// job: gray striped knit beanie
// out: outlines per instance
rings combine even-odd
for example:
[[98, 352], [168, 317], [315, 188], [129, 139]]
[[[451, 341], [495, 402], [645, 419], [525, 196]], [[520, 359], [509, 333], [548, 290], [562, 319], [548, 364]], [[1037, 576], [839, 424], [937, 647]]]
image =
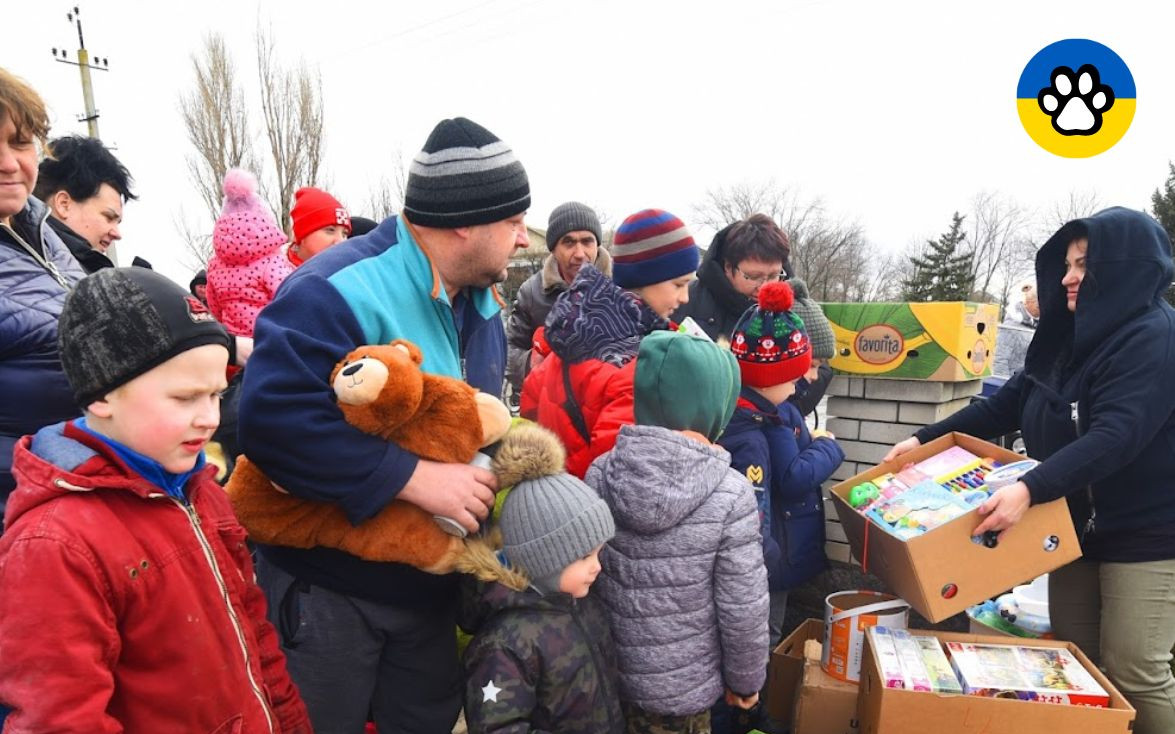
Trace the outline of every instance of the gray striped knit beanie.
[[423, 148], [411, 164], [405, 195], [404, 211], [411, 222], [423, 226], [448, 229], [497, 222], [526, 211], [531, 203], [529, 184], [526, 172], [509, 147], [486, 129], [464, 117], [441, 120], [433, 130]]
[[81, 280], [67, 298], [58, 322], [59, 352], [63, 370], [79, 407], [84, 408], [116, 388], [183, 352], [202, 345], [219, 344], [230, 350], [230, 337], [203, 303], [164, 276], [143, 267], [104, 268]]

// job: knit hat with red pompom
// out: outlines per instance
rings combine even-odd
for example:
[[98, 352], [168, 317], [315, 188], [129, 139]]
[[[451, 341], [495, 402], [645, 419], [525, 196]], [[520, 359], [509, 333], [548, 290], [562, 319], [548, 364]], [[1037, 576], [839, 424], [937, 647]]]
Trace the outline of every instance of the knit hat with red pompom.
[[791, 311], [794, 301], [794, 292], [787, 282], [769, 282], [760, 288], [756, 305], [746, 311], [735, 326], [731, 339], [730, 350], [738, 360], [744, 385], [763, 388], [785, 383], [803, 376], [811, 366], [812, 350], [802, 320]]

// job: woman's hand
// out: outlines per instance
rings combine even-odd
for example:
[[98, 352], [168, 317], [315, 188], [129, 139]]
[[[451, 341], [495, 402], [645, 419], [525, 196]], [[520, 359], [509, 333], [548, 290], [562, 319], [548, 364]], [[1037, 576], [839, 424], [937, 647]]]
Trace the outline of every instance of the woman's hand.
[[986, 517], [974, 531], [974, 535], [978, 536], [990, 531], [1001, 533], [1019, 522], [1032, 502], [1027, 484], [1021, 481], [996, 490], [989, 499], [979, 507], [979, 514]]
[[894, 445], [884, 458], [882, 462], [887, 462], [913, 450], [922, 444], [917, 437], [912, 436]]

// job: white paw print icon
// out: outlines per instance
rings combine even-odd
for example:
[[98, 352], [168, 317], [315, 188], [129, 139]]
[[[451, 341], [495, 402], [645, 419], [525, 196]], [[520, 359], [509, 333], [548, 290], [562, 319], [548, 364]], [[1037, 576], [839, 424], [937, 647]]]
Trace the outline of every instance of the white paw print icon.
[[1058, 66], [1051, 72], [1051, 85], [1038, 92], [1038, 106], [1050, 117], [1054, 130], [1063, 135], [1093, 135], [1101, 129], [1104, 113], [1114, 105], [1114, 94], [1109, 86], [1101, 83], [1098, 69], [1091, 64], [1084, 64], [1076, 72], [1065, 66]]

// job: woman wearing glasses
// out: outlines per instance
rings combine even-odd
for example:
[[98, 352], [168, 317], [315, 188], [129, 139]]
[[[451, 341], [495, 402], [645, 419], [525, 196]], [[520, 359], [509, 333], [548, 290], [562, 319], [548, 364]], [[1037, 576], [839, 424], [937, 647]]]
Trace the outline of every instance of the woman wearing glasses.
[[728, 339], [737, 321], [747, 309], [754, 305], [759, 288], [766, 282], [784, 279], [792, 274], [788, 262], [790, 247], [788, 237], [768, 215], [756, 214], [749, 218], [729, 225], [715, 235], [698, 271], [698, 278], [689, 287], [689, 301], [673, 314], [672, 319], [677, 323], [690, 316], [713, 340]]

